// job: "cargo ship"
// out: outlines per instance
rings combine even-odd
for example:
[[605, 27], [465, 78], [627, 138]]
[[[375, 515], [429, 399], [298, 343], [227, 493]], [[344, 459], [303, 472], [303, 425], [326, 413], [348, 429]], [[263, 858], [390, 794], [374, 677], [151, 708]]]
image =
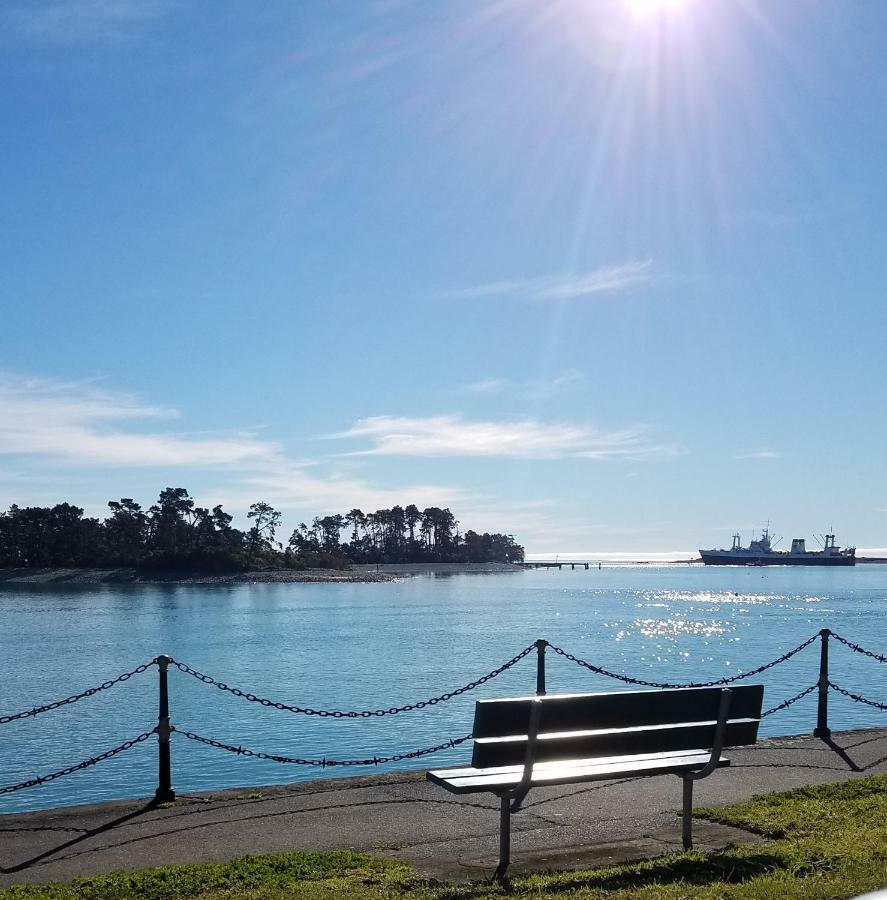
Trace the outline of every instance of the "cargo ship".
[[742, 547], [739, 533], [733, 535], [733, 544], [731, 549], [699, 550], [704, 565], [736, 565], [755, 566], [778, 565], [818, 566], [853, 566], [856, 562], [856, 547], [843, 549], [835, 544], [835, 534], [824, 535], [821, 550], [807, 550], [805, 538], [793, 538], [790, 550], [774, 550], [768, 527], [764, 530], [760, 539], [751, 541], [748, 547]]

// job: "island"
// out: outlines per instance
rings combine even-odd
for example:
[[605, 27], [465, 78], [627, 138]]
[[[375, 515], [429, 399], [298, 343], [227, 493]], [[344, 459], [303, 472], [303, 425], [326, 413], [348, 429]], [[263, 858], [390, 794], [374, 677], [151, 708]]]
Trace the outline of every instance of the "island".
[[[244, 530], [233, 526], [233, 517], [217, 505], [211, 508], [199, 507], [184, 487], [162, 489], [156, 503], [145, 509], [132, 498], [108, 501], [109, 513], [104, 519], [84, 515], [84, 508], [65, 502], [46, 507], [13, 505], [0, 515], [0, 583], [31, 583], [169, 582], [198, 584], [267, 581], [385, 581], [435, 565], [472, 570], [511, 570], [524, 561], [524, 548], [509, 534], [464, 530], [449, 508], [399, 505], [366, 513], [356, 507], [346, 513], [314, 517], [309, 525], [301, 521], [284, 544], [278, 538], [283, 515], [266, 501], [253, 502], [247, 514], [250, 525]], [[396, 567], [396, 571], [381, 571], [382, 567]]]

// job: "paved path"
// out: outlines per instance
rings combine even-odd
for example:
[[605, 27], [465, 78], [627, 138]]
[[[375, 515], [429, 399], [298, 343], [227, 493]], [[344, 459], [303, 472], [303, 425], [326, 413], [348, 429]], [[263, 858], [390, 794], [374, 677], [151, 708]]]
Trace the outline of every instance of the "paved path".
[[[409, 862], [422, 872], [450, 879], [484, 878], [495, 868], [498, 824], [497, 801], [487, 794], [460, 799], [425, 781], [420, 772], [186, 796], [171, 809], [153, 809], [136, 800], [39, 812], [0, 816], [0, 885], [31, 881], [68, 880], [76, 876], [173, 863], [226, 860], [241, 855], [290, 850], [354, 849]], [[656, 854], [680, 846], [680, 822], [674, 811], [680, 806], [680, 784], [673, 776], [534, 790], [513, 822], [512, 871], [603, 864]], [[696, 785], [697, 805], [724, 805], [746, 799], [755, 793], [887, 773], [887, 729], [836, 733], [828, 743], [809, 736], [762, 741], [754, 748], [729, 752], [734, 764]], [[733, 829], [697, 821], [694, 831], [698, 847], [715, 847], [754, 837]]]

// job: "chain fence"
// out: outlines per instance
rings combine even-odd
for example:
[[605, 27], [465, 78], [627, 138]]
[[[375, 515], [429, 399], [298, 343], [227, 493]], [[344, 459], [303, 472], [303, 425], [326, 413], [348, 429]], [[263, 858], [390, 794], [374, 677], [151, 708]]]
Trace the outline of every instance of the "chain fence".
[[849, 648], [855, 652], [862, 654], [881, 663], [887, 663], [887, 655], [879, 654], [872, 652], [849, 640], [834, 632], [830, 632], [830, 636]]
[[666, 689], [672, 688], [677, 689], [706, 687], [725, 686], [746, 678], [752, 677], [787, 661], [810, 645], [820, 637], [816, 634], [774, 660], [747, 672], [706, 682], [694, 682], [678, 683], [656, 682], [616, 673], [590, 663], [552, 644], [547, 644], [555, 653], [597, 674], [629, 684]]
[[0, 725], [6, 724], [13, 721], [37, 716], [41, 714], [79, 701], [109, 689], [128, 680], [135, 675], [143, 673], [152, 666], [157, 664], [155, 659], [131, 670], [101, 684], [69, 697], [14, 714], [0, 716]]
[[367, 766], [393, 763], [415, 759], [455, 747], [471, 739], [474, 735], [470, 734], [429, 747], [387, 756], [373, 756], [372, 758], [339, 760], [325, 758], [319, 759], [309, 759], [295, 758], [255, 751], [239, 746], [232, 745], [175, 728], [174, 732], [194, 741], [239, 755], [281, 763], [312, 767], [344, 767]]
[[431, 698], [395, 707], [356, 711], [316, 709], [311, 707], [302, 707], [264, 698], [231, 686], [208, 675], [199, 672], [186, 664], [171, 658], [170, 663], [183, 672], [205, 683], [254, 703], [284, 711], [310, 716], [353, 719], [388, 716], [436, 705], [466, 693], [493, 679], [515, 665], [535, 649], [535, 644], [531, 644], [505, 663], [483, 676], [460, 687]]
[[781, 711], [789, 707], [814, 691], [819, 687], [818, 683], [813, 684], [794, 696], [767, 710], [760, 715], [762, 719]]
[[841, 694], [858, 703], [865, 704], [869, 706], [883, 711], [887, 711], [887, 704], [871, 700], [851, 692], [831, 681], [828, 681], [829, 687]]
[[[295, 705], [269, 699], [227, 684], [171, 657], [159, 657], [107, 681], [66, 698], [16, 713], [0, 716], [0, 725], [34, 717], [106, 691], [155, 666], [159, 667], [161, 682], [161, 713], [158, 726], [97, 755], [55, 772], [0, 787], [0, 796], [50, 782], [96, 765], [130, 749], [156, 734], [161, 745], [168, 745], [171, 734], [180, 734], [185, 739], [241, 756], [316, 769], [388, 765], [415, 759], [457, 747], [473, 738], [468, 734], [428, 747], [389, 755], [350, 759], [310, 759], [266, 753], [223, 742], [172, 726], [165, 706], [167, 665], [203, 683], [262, 706], [308, 716], [341, 719], [364, 719], [394, 715], [435, 706], [476, 689], [510, 669], [534, 651], [538, 651], [537, 693], [545, 693], [544, 651], [547, 646], [556, 654], [591, 672], [626, 684], [663, 689], [723, 687], [765, 672], [791, 659], [819, 639], [823, 641], [820, 668], [820, 680], [762, 713], [763, 719], [783, 711], [824, 686], [853, 701], [886, 712], [887, 704], [854, 693], [828, 679], [827, 644], [830, 637], [854, 652], [881, 663], [887, 662], [887, 656], [873, 652], [826, 628], [774, 659], [749, 671], [708, 681], [676, 683], [650, 680], [618, 673], [593, 664], [542, 639], [526, 647], [506, 662], [482, 676], [462, 686], [427, 699], [388, 708], [357, 710], [322, 709]], [[165, 748], [167, 776], [169, 768], [169, 754]], [[820, 714], [825, 710], [821, 695]]]
[[27, 788], [43, 784], [96, 765], [143, 742], [156, 733], [156, 728], [126, 741], [109, 750], [71, 766], [48, 775], [36, 777], [16, 784], [0, 787], [0, 795], [11, 793]]

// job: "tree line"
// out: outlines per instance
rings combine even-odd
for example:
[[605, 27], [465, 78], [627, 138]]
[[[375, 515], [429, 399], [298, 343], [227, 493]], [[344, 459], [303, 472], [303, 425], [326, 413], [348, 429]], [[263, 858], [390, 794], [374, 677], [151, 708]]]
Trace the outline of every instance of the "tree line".
[[251, 504], [247, 516], [250, 524], [245, 531], [232, 526], [233, 518], [218, 505], [210, 509], [197, 506], [185, 488], [166, 488], [147, 510], [130, 497], [108, 502], [109, 514], [104, 520], [84, 516], [84, 509], [66, 502], [50, 507], [12, 506], [0, 516], [0, 567], [126, 567], [223, 571], [273, 567], [302, 568], [314, 567], [343, 568], [354, 563], [465, 562], [522, 562], [525, 550], [509, 535], [463, 531], [451, 510], [432, 506], [421, 510], [413, 504], [365, 513], [355, 507], [347, 513], [314, 518], [310, 525], [299, 523], [285, 545], [278, 538], [283, 515], [264, 501]]

